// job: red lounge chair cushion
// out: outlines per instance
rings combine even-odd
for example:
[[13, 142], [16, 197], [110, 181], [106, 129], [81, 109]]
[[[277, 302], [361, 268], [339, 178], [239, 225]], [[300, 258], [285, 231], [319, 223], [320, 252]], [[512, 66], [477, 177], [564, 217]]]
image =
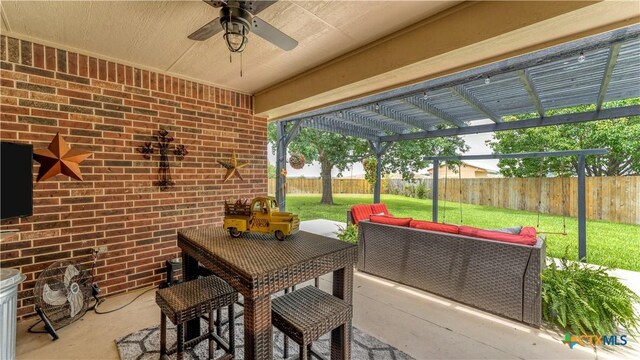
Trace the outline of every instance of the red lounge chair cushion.
[[380, 215], [378, 214], [390, 215], [390, 214], [385, 204], [381, 203], [377, 203], [379, 204], [372, 204], [370, 205], [371, 209], [371, 214], [373, 214]]
[[409, 227], [420, 229], [432, 231], [443, 232], [455, 234], [459, 234], [459, 229], [457, 225], [443, 224], [426, 221], [412, 220]]
[[527, 245], [535, 245], [536, 241], [537, 241], [535, 237], [526, 236], [510, 234], [471, 227], [465, 226], [459, 226], [459, 233], [462, 235], [479, 238], [512, 243]]
[[353, 219], [355, 225], [357, 225], [359, 221], [363, 220], [367, 220], [373, 213], [371, 209], [371, 205], [369, 204], [365, 204], [361, 205], [354, 205], [351, 209], [351, 211]]
[[389, 216], [371, 215], [369, 220], [373, 223], [387, 224], [388, 225], [403, 226], [408, 227], [410, 223], [413, 219], [411, 218], [397, 218]]

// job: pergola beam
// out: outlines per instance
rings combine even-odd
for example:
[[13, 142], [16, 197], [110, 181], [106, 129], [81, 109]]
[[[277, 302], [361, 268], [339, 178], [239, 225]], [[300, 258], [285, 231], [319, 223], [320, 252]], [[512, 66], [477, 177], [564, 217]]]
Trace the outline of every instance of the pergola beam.
[[533, 81], [528, 70], [518, 70], [517, 72], [530, 98], [532, 103], [536, 109], [540, 118], [545, 118], [545, 110], [540, 100], [539, 94]]
[[616, 65], [621, 46], [621, 44], [615, 44], [610, 48], [609, 55], [607, 62], [607, 67], [604, 75], [602, 81], [598, 96], [596, 107], [596, 111], [600, 111], [606, 95], [613, 71]]
[[386, 131], [400, 134], [409, 132], [406, 127], [399, 126], [393, 123], [382, 121], [349, 111], [344, 111], [344, 117], [352, 122], [371, 126], [381, 131]]
[[357, 128], [357, 126], [348, 127], [343, 123], [339, 123], [329, 118], [325, 118], [333, 123], [331, 124], [322, 121], [304, 120], [304, 124], [302, 124], [303, 127], [312, 128], [323, 131], [331, 132], [343, 135], [366, 139], [372, 141], [378, 141], [379, 137], [377, 133], [373, 133], [368, 129], [361, 128]]
[[463, 121], [459, 120], [442, 110], [429, 103], [425, 100], [421, 98], [410, 97], [402, 100], [405, 102], [412, 105], [416, 108], [430, 115], [438, 118], [451, 125], [453, 125], [459, 128], [465, 127], [469, 126]]
[[405, 134], [383, 136], [379, 139], [385, 142], [392, 141], [413, 140], [429, 138], [453, 136], [500, 131], [513, 130], [576, 123], [640, 115], [640, 105], [633, 105], [619, 108], [604, 109], [600, 111], [559, 115], [543, 118], [521, 120], [491, 124], [472, 126], [461, 128], [454, 128]]
[[467, 88], [463, 85], [457, 85], [450, 88], [449, 89], [452, 93], [461, 99], [469, 105], [478, 111], [486, 116], [495, 123], [502, 122], [502, 118], [493, 111], [486, 106]]
[[425, 125], [422, 121], [412, 118], [400, 112], [394, 110], [383, 104], [378, 104], [376, 105], [367, 105], [363, 107], [363, 108], [381, 115], [400, 123], [406, 124], [414, 128], [418, 128], [427, 131], [431, 130], [431, 127], [429, 125]]

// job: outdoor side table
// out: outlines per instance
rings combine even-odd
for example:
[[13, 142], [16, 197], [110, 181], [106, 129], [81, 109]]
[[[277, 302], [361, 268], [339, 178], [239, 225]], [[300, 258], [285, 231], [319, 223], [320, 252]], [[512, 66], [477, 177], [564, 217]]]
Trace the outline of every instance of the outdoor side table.
[[[227, 282], [235, 289], [244, 296], [244, 345], [245, 359], [272, 359], [273, 355], [271, 312], [271, 294], [333, 271], [333, 295], [352, 305], [353, 291], [353, 269], [357, 256], [357, 246], [324, 236], [301, 231], [280, 242], [273, 235], [248, 233], [239, 238], [233, 238], [219, 226], [199, 229], [180, 231], [178, 235], [178, 245], [183, 251], [183, 273], [186, 281], [198, 277], [198, 262]], [[333, 330], [331, 334], [331, 359], [350, 360], [351, 330], [351, 322]], [[199, 336], [199, 323], [197, 319], [187, 324], [187, 340]]]

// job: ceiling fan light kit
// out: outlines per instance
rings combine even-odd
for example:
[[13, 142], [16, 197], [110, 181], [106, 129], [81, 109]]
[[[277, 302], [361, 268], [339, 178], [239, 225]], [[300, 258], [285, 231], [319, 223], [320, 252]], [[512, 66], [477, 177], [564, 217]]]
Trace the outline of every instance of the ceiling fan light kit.
[[224, 33], [223, 38], [224, 38], [228, 49], [232, 52], [242, 52], [245, 48], [248, 41], [247, 35], [250, 33], [251, 13], [240, 7], [232, 7], [228, 6], [222, 8], [220, 12], [220, 22]]

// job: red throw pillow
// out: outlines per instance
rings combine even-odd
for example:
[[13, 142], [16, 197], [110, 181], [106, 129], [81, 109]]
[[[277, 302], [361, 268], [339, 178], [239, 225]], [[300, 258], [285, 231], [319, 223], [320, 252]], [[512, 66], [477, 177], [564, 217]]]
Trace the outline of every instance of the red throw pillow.
[[487, 230], [465, 226], [459, 226], [459, 233], [462, 235], [479, 238], [497, 241], [520, 244], [527, 245], [535, 245], [536, 241], [537, 241], [535, 237], [531, 237]]
[[390, 215], [390, 214], [385, 204], [381, 203], [377, 203], [379, 204], [371, 204], [371, 214], [379, 214]]
[[408, 227], [410, 223], [413, 219], [411, 218], [397, 218], [389, 216], [373, 215], [370, 216], [370, 221], [373, 223], [387, 224], [388, 225], [403, 226]]
[[359, 221], [369, 219], [370, 215], [372, 215], [371, 208], [370, 204], [364, 204], [362, 205], [356, 205], [351, 208], [351, 211], [353, 219], [355, 225], [357, 225]]
[[459, 230], [457, 225], [443, 224], [426, 221], [412, 220], [409, 227], [420, 229], [432, 231], [443, 232], [455, 234], [459, 234]]
[[533, 227], [523, 227], [520, 232], [519, 235], [521, 236], [530, 237], [535, 239], [537, 235], [536, 229]]

